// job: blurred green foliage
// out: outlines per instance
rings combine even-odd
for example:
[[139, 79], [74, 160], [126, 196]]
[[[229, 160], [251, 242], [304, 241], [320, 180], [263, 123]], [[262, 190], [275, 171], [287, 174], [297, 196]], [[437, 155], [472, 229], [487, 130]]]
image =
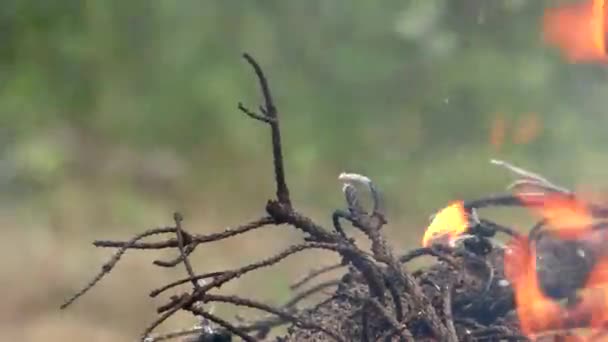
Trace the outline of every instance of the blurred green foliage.
[[[209, 192], [219, 201], [240, 201], [239, 190], [252, 196], [272, 194], [267, 130], [235, 110], [239, 100], [253, 107], [260, 101], [254, 77], [239, 55], [248, 50], [266, 69], [282, 116], [289, 181], [301, 203], [328, 209], [338, 204], [337, 174], [343, 170], [366, 173], [386, 189], [393, 210], [422, 217], [454, 197], [471, 197], [498, 190], [510, 179], [487, 162], [491, 157], [502, 158], [530, 168], [568, 186], [581, 182], [601, 183], [608, 160], [602, 148], [606, 145], [608, 79], [605, 66], [568, 64], [555, 50], [542, 44], [540, 26], [543, 9], [557, 1], [483, 0], [286, 1], [183, 0], [79, 1], [5, 0], [0, 7], [0, 181], [5, 199], [42, 200], [43, 206], [53, 206], [49, 194], [74, 184], [102, 196], [106, 187], [112, 202], [122, 212], [138, 206], [130, 203], [155, 193], [181, 204], [186, 194]], [[529, 113], [539, 114], [542, 133], [529, 144], [512, 144], [508, 139], [498, 153], [489, 144], [490, 128], [499, 112], [509, 121], [517, 121]]]

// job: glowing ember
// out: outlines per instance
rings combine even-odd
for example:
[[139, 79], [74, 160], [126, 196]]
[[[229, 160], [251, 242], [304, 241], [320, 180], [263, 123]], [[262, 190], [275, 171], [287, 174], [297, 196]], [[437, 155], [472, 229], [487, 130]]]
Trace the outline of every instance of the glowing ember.
[[606, 27], [606, 15], [605, 0], [589, 0], [581, 3], [563, 5], [559, 7], [547, 10], [543, 22], [544, 38], [547, 43], [559, 47], [570, 62], [604, 62], [608, 61], [606, 46], [606, 34], [608, 31]]
[[465, 233], [468, 227], [468, 216], [465, 211], [462, 200], [451, 204], [437, 213], [428, 227], [423, 237], [422, 244], [424, 247], [428, 247], [434, 243], [447, 241], [450, 245], [459, 235]]
[[540, 198], [537, 196], [527, 196], [524, 194], [519, 195], [520, 200], [527, 206], [539, 215], [546, 220], [547, 229], [561, 237], [567, 239], [575, 239], [580, 237], [589, 232], [590, 226], [594, 221], [586, 206], [571, 196], [556, 193], [547, 195]]

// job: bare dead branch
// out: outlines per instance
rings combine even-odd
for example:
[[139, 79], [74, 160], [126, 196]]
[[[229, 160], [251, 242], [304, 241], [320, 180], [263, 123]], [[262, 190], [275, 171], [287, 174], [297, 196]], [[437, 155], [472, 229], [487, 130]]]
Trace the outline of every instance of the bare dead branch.
[[[222, 232], [205, 235], [191, 235], [184, 231], [183, 233], [184, 239], [184, 243], [187, 245], [196, 245], [204, 243], [218, 241], [238, 235], [265, 226], [270, 225], [275, 223], [273, 219], [269, 217], [263, 217], [233, 228], [228, 228]], [[157, 249], [176, 248], [178, 247], [178, 243], [177, 239], [169, 239], [164, 241], [153, 243], [141, 243], [137, 242], [133, 243], [129, 241], [125, 242], [117, 241], [98, 240], [93, 243], [95, 247], [121, 248], [127, 247], [127, 249]], [[175, 232], [175, 227], [161, 229], [168, 229], [168, 232]], [[182, 260], [179, 260], [174, 264], [176, 265]]]
[[102, 266], [101, 270], [88, 284], [75, 294], [64, 302], [60, 307], [62, 309], [66, 308], [96, 285], [105, 275], [111, 272], [122, 256], [131, 246], [137, 243], [137, 241], [150, 236], [167, 233], [175, 232], [176, 228], [159, 228], [146, 231], [136, 236], [127, 242], [113, 255], [111, 259]]
[[[261, 108], [264, 116], [262, 120], [270, 125], [271, 129], [273, 153], [273, 160], [275, 175], [275, 179], [277, 187], [276, 191], [277, 199], [280, 203], [286, 206], [291, 206], [291, 202], [289, 192], [285, 178], [281, 138], [278, 115], [278, 112], [273, 100], [266, 76], [257, 62], [251, 55], [244, 53], [243, 56], [247, 62], [251, 65], [258, 79], [264, 100], [264, 104]], [[257, 119], [263, 116], [254, 113], [249, 110], [243, 110], [245, 106], [239, 105], [246, 114]]]
[[198, 281], [194, 279], [195, 275], [192, 266], [184, 249], [184, 239], [183, 232], [181, 224], [183, 220], [182, 215], [178, 213], [174, 213], [174, 217], [176, 232], [178, 243], [178, 249], [180, 253], [180, 257], [183, 262], [188, 275], [191, 280], [192, 284], [195, 289], [199, 287]]

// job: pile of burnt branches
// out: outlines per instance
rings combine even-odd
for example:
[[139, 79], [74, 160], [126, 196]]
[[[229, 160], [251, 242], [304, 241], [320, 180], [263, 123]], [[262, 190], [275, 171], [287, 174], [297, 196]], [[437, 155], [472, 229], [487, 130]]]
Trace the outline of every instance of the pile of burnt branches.
[[[267, 79], [257, 62], [247, 53], [243, 57], [252, 67], [259, 81], [264, 103], [257, 112], [239, 104], [238, 108], [249, 117], [269, 126], [271, 134], [276, 197], [266, 202], [264, 215], [248, 223], [213, 234], [201, 235], [187, 230], [180, 214], [175, 213], [173, 226], [148, 230], [126, 241], [94, 241], [96, 247], [115, 248], [116, 252], [92, 281], [61, 306], [66, 308], [93, 287], [111, 271], [127, 250], [150, 250], [175, 249], [177, 256], [171, 260], [155, 260], [154, 265], [161, 267], [185, 267], [186, 277], [152, 290], [149, 296], [156, 297], [171, 289], [188, 286], [188, 290], [171, 298], [157, 309], [158, 318], [143, 330], [142, 341], [158, 341], [183, 336], [192, 341], [227, 341], [236, 336], [249, 342], [270, 338], [273, 328], [286, 324], [289, 328], [287, 335], [277, 339], [285, 341], [321, 341], [325, 340], [348, 341], [473, 341], [524, 340], [515, 314], [513, 289], [504, 274], [503, 265], [504, 248], [493, 237], [498, 232], [517, 235], [513, 230], [477, 217], [476, 209], [493, 205], [522, 206], [522, 200], [516, 195], [504, 195], [463, 203], [469, 218], [467, 230], [455, 244], [427, 247], [396, 255], [383, 236], [382, 229], [387, 222], [380, 192], [369, 178], [361, 175], [344, 173], [339, 178], [344, 185], [345, 208], [333, 211], [333, 227], [329, 229], [316, 223], [293, 207], [285, 177], [278, 110], [273, 101]], [[346, 274], [335, 280], [315, 284], [297, 294], [291, 301], [279, 307], [236, 295], [219, 295], [216, 290], [248, 273], [277, 264], [289, 256], [311, 249], [328, 250], [340, 255], [341, 263], [311, 272], [293, 286], [297, 291], [312, 283], [318, 275], [344, 267]], [[198, 273], [188, 258], [200, 245], [230, 238], [272, 225], [285, 225], [301, 231], [304, 236], [302, 242], [288, 247], [272, 256], [237, 268], [218, 272]], [[264, 313], [258, 321], [248, 322], [237, 319], [229, 321], [214, 314], [210, 308], [216, 302], [256, 309]], [[197, 317], [201, 324], [189, 330], [160, 335], [153, 332], [159, 325], [179, 311], [187, 311]], [[567, 192], [539, 177], [507, 165], [525, 178], [513, 186], [536, 186], [546, 190]], [[371, 250], [363, 250], [341, 227], [346, 222], [363, 232], [371, 242]], [[408, 270], [407, 264], [413, 259], [425, 255], [435, 257], [437, 261], [433, 266], [415, 271]], [[302, 300], [331, 288], [330, 296], [311, 307], [299, 308]], [[363, 185], [373, 199], [371, 208], [363, 208], [358, 194]], [[530, 233], [540, 237], [541, 224]], [[552, 290], [562, 290], [561, 283]], [[152, 242], [147, 239], [166, 237]]]

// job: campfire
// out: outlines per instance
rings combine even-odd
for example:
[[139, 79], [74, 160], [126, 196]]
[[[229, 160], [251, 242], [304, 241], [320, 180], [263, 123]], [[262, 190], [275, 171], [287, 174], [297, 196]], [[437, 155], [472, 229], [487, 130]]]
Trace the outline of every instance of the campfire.
[[[259, 114], [242, 105], [238, 106], [247, 116], [270, 126], [271, 131], [276, 198], [267, 202], [264, 215], [248, 223], [215, 234], [201, 235], [187, 231], [181, 214], [175, 213], [173, 226], [148, 230], [126, 241], [95, 241], [94, 246], [118, 250], [89, 284], [65, 302], [62, 308], [66, 308], [92, 288], [111, 271], [128, 249], [149, 250], [175, 249], [178, 255], [172, 260], [156, 260], [153, 264], [159, 267], [184, 266], [188, 276], [152, 290], [149, 295], [155, 297], [190, 284], [190, 289], [170, 297], [166, 303], [158, 308], [159, 318], [145, 329], [141, 341], [158, 341], [188, 335], [191, 341], [230, 341], [234, 335], [248, 341], [268, 339], [276, 326], [289, 325], [288, 333], [278, 339], [282, 341], [500, 341], [504, 340], [597, 341], [603, 338], [605, 321], [608, 317], [608, 259], [604, 254], [608, 208], [590, 202], [541, 176], [503, 161], [493, 160], [494, 165], [510, 171], [517, 178], [508, 188], [508, 192], [479, 199], [454, 201], [435, 214], [421, 239], [422, 247], [411, 251], [395, 253], [381, 231], [388, 222], [380, 189], [366, 176], [354, 173], [339, 174], [346, 206], [333, 212], [333, 228], [323, 227], [295, 209], [291, 201], [284, 171], [278, 111], [272, 100], [268, 82], [261, 68], [251, 56], [245, 55], [259, 79], [265, 103]], [[313, 249], [330, 251], [341, 257], [340, 263], [312, 271], [293, 284], [294, 298], [278, 308], [240, 295], [221, 295], [213, 291], [247, 273], [271, 266], [294, 254]], [[271, 225], [288, 225], [304, 234], [304, 240], [260, 261], [255, 261], [236, 269], [197, 274], [188, 256], [199, 246], [254, 231]], [[484, 218], [481, 212], [486, 207], [508, 207], [533, 213], [540, 221], [526, 232]], [[268, 314], [256, 321], [229, 321], [214, 314], [208, 305], [217, 302], [256, 309]], [[178, 332], [154, 334], [156, 328], [179, 311], [191, 312], [200, 322], [198, 326]], [[361, 249], [342, 227], [345, 222], [362, 231], [371, 242], [371, 251]], [[409, 270], [408, 262], [424, 255], [437, 258], [436, 264], [416, 270]], [[341, 270], [345, 271], [333, 280], [313, 284], [319, 275]], [[360, 199], [360, 190], [369, 192], [373, 201], [371, 208], [363, 208]], [[314, 305], [301, 307], [302, 301], [316, 294], [327, 297]], [[146, 243], [141, 240], [169, 234], [176, 237]]]
[[[126, 241], [100, 240], [94, 242], [95, 247], [115, 249], [115, 253], [90, 282], [61, 306], [67, 308], [99, 283], [116, 265], [128, 250], [151, 251], [173, 249], [177, 255], [171, 260], [154, 260], [156, 267], [184, 267], [187, 276], [151, 290], [149, 297], [162, 297], [168, 290], [179, 291], [157, 309], [158, 318], [143, 329], [142, 341], [151, 342], [187, 336], [187, 341], [230, 341], [234, 336], [249, 342], [274, 338], [281, 341], [608, 341], [605, 325], [608, 319], [608, 253], [604, 247], [608, 237], [608, 209], [541, 176], [504, 161], [492, 160], [493, 165], [509, 171], [516, 179], [503, 193], [472, 200], [456, 199], [434, 215], [421, 239], [421, 247], [410, 251], [396, 251], [384, 237], [383, 230], [389, 219], [385, 213], [382, 192], [367, 175], [343, 173], [337, 177], [344, 196], [344, 207], [331, 211], [332, 226], [325, 227], [298, 211], [292, 202], [285, 173], [278, 109], [273, 100], [269, 83], [259, 64], [250, 55], [244, 54], [258, 79], [263, 99], [258, 112], [239, 103], [240, 112], [270, 127], [276, 195], [266, 203], [261, 216], [242, 225], [209, 235], [192, 233], [179, 213], [174, 214], [172, 226], [147, 230]], [[552, 9], [545, 14], [544, 27], [546, 41], [560, 47], [571, 61], [606, 61], [606, 13], [603, 1], [594, 0]], [[309, 250], [321, 250], [336, 254], [341, 262], [308, 272], [292, 284], [293, 299], [280, 306], [273, 306], [238, 294], [224, 295], [215, 291], [245, 274], [275, 265], [289, 256]], [[236, 269], [199, 273], [188, 257], [200, 246], [272, 226], [282, 225], [300, 232], [303, 240], [287, 247], [264, 259], [253, 261]], [[529, 229], [513, 227], [511, 223], [497, 223], [483, 216], [483, 208], [504, 207], [533, 214], [539, 221]], [[259, 320], [227, 319], [213, 314], [212, 303], [225, 303], [241, 308], [256, 309], [263, 313]], [[191, 313], [200, 324], [177, 332], [155, 333], [160, 325], [180, 311]], [[346, 223], [364, 233], [371, 243], [371, 249], [362, 249], [343, 227]], [[528, 142], [540, 132], [537, 118], [521, 126], [526, 127], [515, 141]], [[421, 256], [431, 256], [436, 260], [432, 265], [412, 270], [409, 262]], [[491, 135], [497, 149], [504, 141], [503, 123], [499, 122]], [[359, 196], [363, 190], [373, 198], [370, 208], [363, 207]], [[314, 295], [324, 297], [313, 305], [301, 304]], [[321, 274], [335, 276], [328, 281], [316, 282]], [[274, 333], [278, 326], [288, 326], [287, 333]]]

